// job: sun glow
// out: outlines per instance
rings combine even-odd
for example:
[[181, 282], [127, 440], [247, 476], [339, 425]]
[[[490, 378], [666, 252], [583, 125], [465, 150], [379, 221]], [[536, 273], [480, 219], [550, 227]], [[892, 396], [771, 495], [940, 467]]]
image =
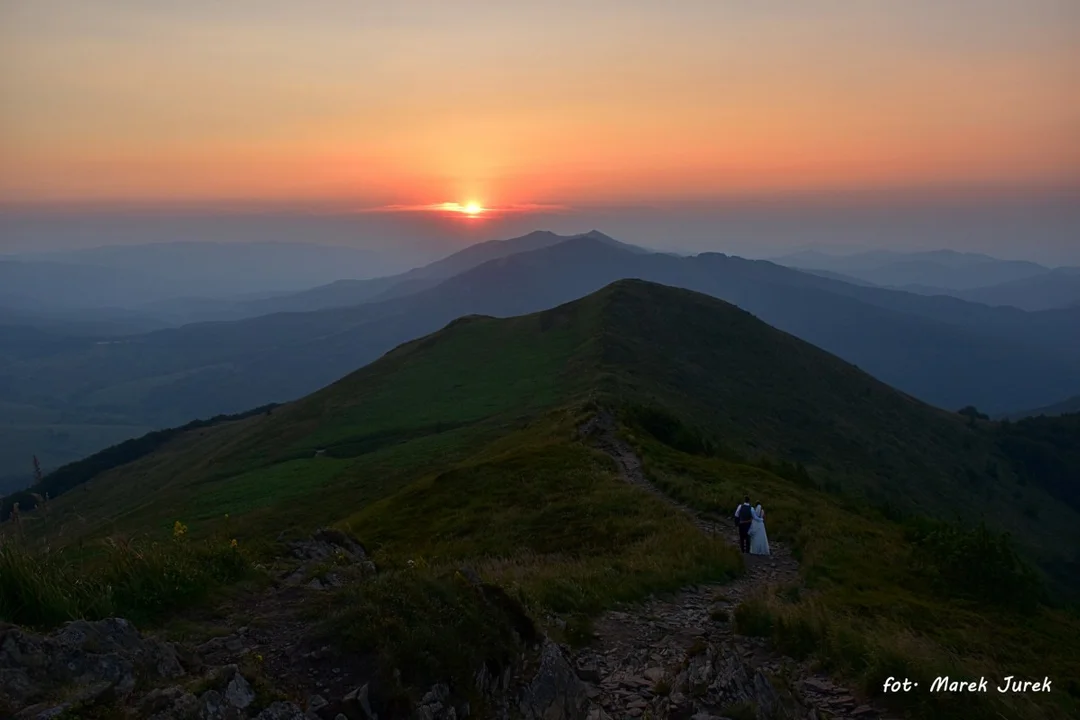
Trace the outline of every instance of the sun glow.
[[487, 211], [479, 202], [471, 201], [464, 204], [453, 202], [445, 202], [437, 207], [444, 211], [460, 213], [472, 217], [478, 216]]

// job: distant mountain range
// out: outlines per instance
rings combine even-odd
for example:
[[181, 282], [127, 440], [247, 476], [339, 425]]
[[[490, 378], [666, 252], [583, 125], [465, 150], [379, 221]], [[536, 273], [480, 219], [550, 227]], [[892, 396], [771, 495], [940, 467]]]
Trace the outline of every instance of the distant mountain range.
[[219, 308], [218, 312], [235, 315], [231, 319], [257, 316], [274, 312], [301, 312], [348, 306], [374, 301], [387, 300], [412, 294], [434, 287], [444, 280], [488, 262], [520, 253], [542, 249], [574, 238], [588, 238], [633, 253], [643, 254], [651, 252], [640, 247], [620, 242], [594, 230], [583, 234], [564, 236], [548, 231], [535, 231], [517, 238], [478, 243], [436, 262], [400, 274], [366, 280], [342, 280], [302, 292], [238, 304], [230, 308]]
[[1046, 405], [1080, 389], [1080, 308], [1032, 313], [842, 282], [764, 262], [709, 253], [689, 258], [650, 253], [595, 233], [565, 238], [545, 232], [487, 245], [413, 273], [346, 286], [379, 290], [368, 302], [318, 310], [269, 314], [237, 321], [196, 323], [177, 328], [113, 337], [73, 337], [55, 329], [0, 326], [0, 421], [12, 429], [0, 447], [0, 475], [26, 466], [27, 448], [37, 448], [50, 466], [68, 459], [71, 439], [101, 432], [100, 428], [161, 427], [302, 396], [373, 360], [396, 345], [433, 331], [462, 315], [512, 316], [537, 311], [587, 295], [618, 279], [637, 278], [695, 290], [735, 303], [763, 320], [839, 356], [901, 390], [939, 407], [954, 409], [973, 404], [992, 415]]
[[1080, 305], [1080, 268], [1071, 267], [1051, 268], [1026, 261], [1007, 261], [980, 254], [945, 251], [906, 253], [878, 251], [844, 255], [837, 255], [811, 250], [775, 258], [776, 263], [855, 284], [870, 285], [925, 295], [945, 295], [992, 306], [1010, 306], [1032, 311], [1074, 307]]
[[1045, 416], [1050, 417], [1075, 413], [1080, 413], [1080, 394], [1060, 402], [1043, 407], [1025, 411], [1009, 413], [1003, 416], [1011, 420], [1019, 420], [1024, 418]]
[[165, 243], [157, 245], [101, 247], [90, 250], [0, 258], [0, 324], [34, 324], [77, 334], [124, 335], [198, 322], [238, 320], [279, 312], [306, 312], [399, 297], [427, 289], [452, 276], [494, 259], [546, 247], [574, 237], [591, 237], [632, 252], [650, 252], [615, 240], [595, 231], [566, 237], [547, 231], [537, 231], [518, 238], [477, 243], [434, 263], [397, 274], [370, 278], [381, 263], [372, 261], [374, 253], [345, 247], [276, 243]]
[[295, 243], [258, 243], [175, 242], [158, 244], [109, 246], [76, 251], [0, 256], [0, 305], [28, 308], [109, 308], [138, 309], [152, 317], [152, 309], [139, 306], [184, 298], [246, 300], [253, 294], [265, 295], [305, 289], [344, 278], [371, 277], [382, 274], [386, 263], [375, 253], [350, 247]]

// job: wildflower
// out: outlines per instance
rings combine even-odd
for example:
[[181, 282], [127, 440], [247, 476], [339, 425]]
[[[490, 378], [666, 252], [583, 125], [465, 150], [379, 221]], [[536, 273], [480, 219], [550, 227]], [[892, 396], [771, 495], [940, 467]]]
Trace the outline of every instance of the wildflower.
[[263, 657], [262, 655], [257, 653], [254, 657], [257, 663], [262, 663], [263, 661]]
[[174, 539], [178, 540], [182, 539], [187, 535], [188, 527], [180, 521], [178, 519], [174, 524], [173, 531], [173, 535]]
[[231, 540], [230, 544], [230, 548], [234, 550], [238, 549], [238, 542], [235, 538]]

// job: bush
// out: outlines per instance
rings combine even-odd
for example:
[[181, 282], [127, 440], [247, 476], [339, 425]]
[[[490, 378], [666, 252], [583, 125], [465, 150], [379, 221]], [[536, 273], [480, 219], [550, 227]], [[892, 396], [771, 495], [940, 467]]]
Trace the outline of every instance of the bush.
[[761, 597], [755, 597], [745, 601], [736, 607], [734, 614], [736, 631], [740, 634], [749, 636], [768, 637], [772, 635], [776, 618], [767, 601]]
[[908, 538], [914, 546], [913, 561], [915, 568], [938, 592], [949, 596], [1029, 611], [1047, 598], [1039, 575], [1019, 557], [1008, 534], [997, 534], [981, 523], [976, 528], [967, 528], [960, 525], [931, 521], [923, 521], [909, 527]]
[[626, 411], [628, 423], [643, 430], [665, 445], [690, 454], [707, 456], [717, 454], [715, 444], [703, 436], [701, 432], [688, 426], [677, 417], [662, 409], [645, 405], [630, 405]]
[[411, 569], [385, 572], [362, 584], [343, 589], [334, 600], [333, 609], [323, 625], [323, 631], [346, 649], [376, 656], [382, 681], [391, 683], [394, 669], [401, 670], [400, 681], [407, 686], [422, 687], [448, 679], [455, 684], [468, 684], [482, 665], [501, 667], [512, 662], [518, 644], [515, 638], [530, 634], [528, 617], [516, 602], [493, 586], [477, 587], [459, 573], [450, 570]]

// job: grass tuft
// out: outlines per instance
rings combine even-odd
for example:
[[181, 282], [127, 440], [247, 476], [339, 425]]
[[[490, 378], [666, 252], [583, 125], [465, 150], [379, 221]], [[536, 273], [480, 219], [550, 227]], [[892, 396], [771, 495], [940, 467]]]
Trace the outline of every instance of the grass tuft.
[[106, 539], [91, 557], [78, 557], [64, 550], [30, 549], [17, 542], [8, 542], [0, 547], [0, 620], [43, 629], [51, 628], [73, 619], [98, 619], [120, 615], [136, 622], [158, 619], [168, 611], [197, 601], [218, 585], [240, 578], [250, 569], [250, 562], [236, 543], [221, 540], [189, 541], [182, 537], [166, 542], [136, 542], [118, 539]]

